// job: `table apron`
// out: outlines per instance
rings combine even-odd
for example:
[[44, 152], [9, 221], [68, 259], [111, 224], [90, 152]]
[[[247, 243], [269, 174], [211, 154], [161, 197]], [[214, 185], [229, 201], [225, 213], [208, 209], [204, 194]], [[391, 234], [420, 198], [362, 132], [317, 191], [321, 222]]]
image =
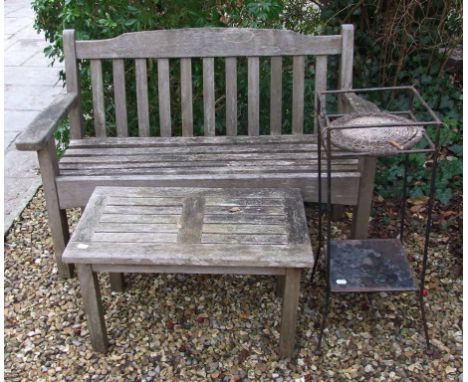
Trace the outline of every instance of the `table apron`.
[[131, 265], [109, 264], [91, 264], [92, 270], [94, 272], [127, 273], [168, 273], [207, 274], [242, 274], [265, 275], [285, 275], [287, 268], [275, 267], [247, 267], [205, 266], [175, 265]]

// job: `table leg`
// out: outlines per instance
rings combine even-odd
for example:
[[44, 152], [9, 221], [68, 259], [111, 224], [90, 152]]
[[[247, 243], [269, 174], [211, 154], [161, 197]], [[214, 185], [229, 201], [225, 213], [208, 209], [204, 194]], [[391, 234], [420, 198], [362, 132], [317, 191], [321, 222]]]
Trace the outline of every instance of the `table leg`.
[[297, 312], [300, 289], [300, 284], [302, 269], [298, 268], [288, 268], [286, 271], [283, 298], [282, 316], [281, 325], [280, 339], [279, 354], [281, 358], [287, 358], [291, 357], [294, 349], [296, 333]]
[[95, 351], [104, 353], [107, 352], [108, 343], [100, 292], [97, 274], [93, 272], [91, 266], [86, 264], [77, 265], [81, 291], [84, 303], [84, 307], [87, 317], [90, 336], [92, 345]]

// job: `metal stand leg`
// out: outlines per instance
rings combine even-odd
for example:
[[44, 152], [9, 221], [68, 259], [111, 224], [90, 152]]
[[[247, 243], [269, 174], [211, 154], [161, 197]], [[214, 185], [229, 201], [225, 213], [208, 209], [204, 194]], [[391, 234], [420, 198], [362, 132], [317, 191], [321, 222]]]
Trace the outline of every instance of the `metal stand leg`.
[[429, 338], [428, 328], [426, 319], [424, 301], [423, 292], [421, 289], [419, 292], [419, 302], [421, 314], [421, 318], [423, 326], [425, 336], [426, 346], [426, 353], [430, 355], [433, 353], [430, 343]]
[[326, 295], [325, 302], [322, 314], [322, 318], [319, 336], [317, 345], [315, 353], [318, 355], [321, 355], [321, 344], [325, 327], [327, 318], [329, 313], [329, 309], [331, 294], [327, 289]]

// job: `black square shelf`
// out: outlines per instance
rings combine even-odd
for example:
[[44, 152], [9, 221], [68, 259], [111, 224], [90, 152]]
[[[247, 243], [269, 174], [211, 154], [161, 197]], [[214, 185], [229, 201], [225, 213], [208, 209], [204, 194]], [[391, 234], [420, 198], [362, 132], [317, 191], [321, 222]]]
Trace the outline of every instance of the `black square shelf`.
[[351, 292], [414, 291], [418, 290], [411, 266], [407, 258], [406, 253], [399, 239], [367, 239], [365, 240], [330, 240], [330, 282], [331, 292]]

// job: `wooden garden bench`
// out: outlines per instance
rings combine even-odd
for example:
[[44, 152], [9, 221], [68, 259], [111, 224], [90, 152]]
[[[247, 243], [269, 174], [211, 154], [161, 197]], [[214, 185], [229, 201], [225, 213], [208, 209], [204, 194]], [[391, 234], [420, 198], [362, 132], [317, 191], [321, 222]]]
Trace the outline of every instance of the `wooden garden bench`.
[[[305, 56], [315, 56], [315, 93], [326, 90], [328, 56], [338, 55], [340, 64], [338, 88], [352, 89], [353, 43], [353, 25], [343, 25], [341, 35], [309, 36], [285, 30], [270, 30], [214, 28], [167, 30], [129, 33], [108, 40], [76, 41], [74, 30], [65, 30], [63, 35], [67, 92], [38, 116], [17, 140], [16, 147], [20, 150], [37, 150], [59, 273], [64, 277], [71, 276], [71, 267], [60, 260], [69, 236], [65, 209], [75, 207], [84, 207], [96, 186], [235, 187], [299, 187], [306, 202], [317, 202], [317, 171], [316, 134], [304, 134], [304, 118], [315, 118], [304, 114], [305, 102], [315, 102], [304, 98]], [[334, 191], [331, 199], [335, 205], [354, 205], [354, 237], [366, 237], [370, 209], [375, 159], [351, 160], [333, 162]], [[89, 59], [91, 68], [95, 137], [84, 136], [82, 103], [80, 97], [80, 63]], [[260, 135], [260, 120], [259, 61], [264, 56], [271, 57], [271, 90], [269, 135]], [[214, 58], [225, 57], [226, 136], [215, 135], [215, 103]], [[203, 60], [203, 84], [204, 136], [194, 136], [191, 61], [195, 57]], [[248, 57], [248, 136], [238, 136], [237, 83], [237, 61], [239, 57]], [[292, 108], [292, 134], [282, 135], [282, 59], [285, 55], [293, 58]], [[127, 111], [124, 60], [134, 59], [139, 137], [128, 137]], [[157, 85], [147, 82], [148, 59], [157, 60], [160, 137], [150, 137], [148, 87]], [[169, 60], [180, 60], [181, 136], [175, 136], [171, 115]], [[112, 60], [114, 99], [106, 102], [115, 102], [116, 136], [107, 136], [102, 64], [103, 60]], [[61, 159], [57, 160], [54, 131], [67, 114], [69, 118], [71, 142]], [[340, 103], [342, 108], [360, 108], [364, 102], [350, 96]]]

